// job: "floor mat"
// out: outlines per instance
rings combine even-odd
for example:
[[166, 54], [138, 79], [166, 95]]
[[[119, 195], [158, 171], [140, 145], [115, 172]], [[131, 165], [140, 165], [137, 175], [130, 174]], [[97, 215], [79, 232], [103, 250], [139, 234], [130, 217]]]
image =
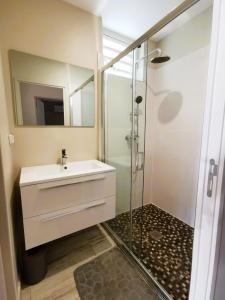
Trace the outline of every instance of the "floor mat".
[[153, 286], [149, 286], [141, 276], [133, 263], [121, 252], [119, 248], [115, 247], [87, 263], [81, 266], [74, 271], [74, 276], [76, 284], [81, 300], [157, 300], [162, 299], [157, 295], [157, 291]]

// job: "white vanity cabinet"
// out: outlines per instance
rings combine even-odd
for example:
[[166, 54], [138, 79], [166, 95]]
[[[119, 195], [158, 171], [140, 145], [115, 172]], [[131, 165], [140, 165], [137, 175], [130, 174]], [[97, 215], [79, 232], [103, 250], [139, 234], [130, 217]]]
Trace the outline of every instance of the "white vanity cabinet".
[[41, 166], [25, 168], [21, 169], [20, 185], [24, 228], [25, 244], [27, 250], [37, 246], [107, 220], [115, 217], [115, 178], [116, 174], [114, 168], [98, 161], [85, 161], [81, 162], [68, 163], [66, 166], [55, 165]]

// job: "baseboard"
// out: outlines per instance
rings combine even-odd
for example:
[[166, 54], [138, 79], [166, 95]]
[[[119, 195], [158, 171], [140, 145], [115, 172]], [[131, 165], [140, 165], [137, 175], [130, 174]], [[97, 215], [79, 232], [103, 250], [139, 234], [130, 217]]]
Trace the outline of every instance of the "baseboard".
[[17, 300], [20, 300], [21, 298], [21, 282], [22, 281], [18, 280], [17, 285]]

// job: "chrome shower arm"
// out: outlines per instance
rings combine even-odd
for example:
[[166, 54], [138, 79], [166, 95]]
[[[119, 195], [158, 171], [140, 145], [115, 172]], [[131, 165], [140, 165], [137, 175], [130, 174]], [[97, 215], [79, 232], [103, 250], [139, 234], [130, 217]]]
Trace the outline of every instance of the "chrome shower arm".
[[163, 51], [159, 48], [157, 48], [151, 51], [151, 52], [146, 55], [135, 61], [135, 64], [139, 63], [140, 61], [144, 60], [144, 59], [149, 57], [156, 53], [157, 56], [161, 56], [162, 52]]

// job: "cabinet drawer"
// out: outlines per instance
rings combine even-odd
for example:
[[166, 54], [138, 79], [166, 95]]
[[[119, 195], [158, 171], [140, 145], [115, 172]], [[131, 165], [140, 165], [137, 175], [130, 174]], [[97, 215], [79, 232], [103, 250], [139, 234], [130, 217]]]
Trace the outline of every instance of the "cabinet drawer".
[[43, 215], [30, 218], [24, 219], [24, 224], [25, 240], [26, 250], [72, 233], [94, 225], [98, 224], [107, 220], [115, 217], [115, 196], [114, 196], [103, 199], [95, 200], [85, 204], [83, 204], [65, 209], [56, 211]]
[[74, 178], [37, 184], [26, 186], [21, 187], [21, 194], [23, 213], [23, 218], [28, 218], [39, 215], [69, 207], [74, 206], [80, 205], [96, 199], [101, 199], [115, 195], [115, 172], [108, 172], [93, 175]]

